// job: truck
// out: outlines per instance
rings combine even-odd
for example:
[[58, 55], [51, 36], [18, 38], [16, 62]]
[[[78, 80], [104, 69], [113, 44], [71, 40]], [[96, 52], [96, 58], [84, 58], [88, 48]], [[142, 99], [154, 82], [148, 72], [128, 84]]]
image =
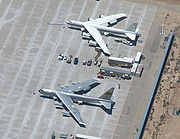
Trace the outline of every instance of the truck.
[[137, 52], [136, 57], [134, 62], [136, 63], [140, 63], [142, 52]]
[[134, 63], [131, 69], [131, 74], [135, 76], [138, 65], [138, 63]]
[[136, 72], [136, 76], [140, 77], [142, 73], [143, 69], [143, 64], [139, 64], [137, 69]]
[[114, 57], [109, 57], [108, 60], [108, 64], [111, 66], [116, 66], [128, 68], [131, 68], [134, 61], [134, 59], [132, 58], [126, 57], [122, 58]]
[[68, 57], [66, 62], [70, 64], [72, 60], [72, 55], [68, 55], [70, 56]]
[[78, 57], [75, 57], [74, 62], [75, 65], [77, 65], [79, 60]]

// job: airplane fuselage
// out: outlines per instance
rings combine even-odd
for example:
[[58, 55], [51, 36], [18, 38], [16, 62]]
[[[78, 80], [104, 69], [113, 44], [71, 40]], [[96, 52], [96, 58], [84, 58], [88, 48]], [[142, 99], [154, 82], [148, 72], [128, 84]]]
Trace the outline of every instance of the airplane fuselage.
[[99, 101], [110, 102], [112, 101], [110, 100], [104, 99], [93, 97], [80, 95], [72, 93], [62, 92], [57, 91], [48, 89], [40, 89], [39, 92], [44, 95], [53, 97], [54, 96], [58, 98], [57, 93], [63, 94], [68, 96], [72, 98], [71, 99], [75, 102], [81, 101], [85, 102], [98, 103]]
[[98, 103], [99, 101], [110, 102], [112, 101], [110, 100], [108, 100], [95, 97], [87, 96], [86, 96], [75, 94], [66, 93], [62, 92], [58, 92], [61, 93], [70, 97], [71, 97], [71, 99], [75, 102], [81, 101], [85, 102]]
[[[114, 28], [110, 27], [102, 26], [93, 24], [90, 26], [94, 27], [101, 32], [101, 31], [104, 32], [112, 33], [117, 34], [123, 34], [127, 33], [136, 34], [135, 32], [128, 31], [121, 29]], [[84, 28], [84, 24], [88, 24], [87, 23], [78, 21], [70, 20], [66, 22], [68, 23], [66, 24], [68, 24], [75, 27]]]

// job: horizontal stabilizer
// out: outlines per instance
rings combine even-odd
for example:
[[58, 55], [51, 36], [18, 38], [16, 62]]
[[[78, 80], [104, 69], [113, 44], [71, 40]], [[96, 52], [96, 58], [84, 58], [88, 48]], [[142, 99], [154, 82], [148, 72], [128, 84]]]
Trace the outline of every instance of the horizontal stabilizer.
[[131, 33], [125, 33], [126, 36], [132, 40], [135, 40], [136, 39], [136, 35]]
[[102, 105], [107, 109], [111, 109], [111, 107], [112, 103], [110, 102], [100, 101], [101, 105]]

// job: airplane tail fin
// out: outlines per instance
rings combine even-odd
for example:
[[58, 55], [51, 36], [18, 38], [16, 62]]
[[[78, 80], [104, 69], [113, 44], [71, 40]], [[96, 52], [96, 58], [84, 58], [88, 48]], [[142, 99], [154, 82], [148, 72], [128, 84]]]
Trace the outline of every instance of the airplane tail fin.
[[137, 28], [138, 24], [139, 23], [133, 23], [124, 30], [128, 31], [133, 33], [125, 33], [127, 37], [131, 39], [131, 40], [135, 40], [136, 38], [136, 34], [138, 33], [139, 29]]
[[115, 87], [113, 87], [111, 88], [99, 97], [99, 98], [104, 99], [111, 100], [112, 95], [114, 91]]
[[137, 28], [138, 24], [139, 23], [133, 23], [124, 30], [132, 32], [137, 33], [139, 29]]
[[109, 102], [105, 101], [100, 101], [100, 102], [105, 108], [110, 109], [111, 109], [112, 103], [111, 98], [112, 100], [112, 95], [114, 91], [114, 87], [113, 87], [107, 91], [102, 95], [98, 98], [109, 100], [111, 100]]

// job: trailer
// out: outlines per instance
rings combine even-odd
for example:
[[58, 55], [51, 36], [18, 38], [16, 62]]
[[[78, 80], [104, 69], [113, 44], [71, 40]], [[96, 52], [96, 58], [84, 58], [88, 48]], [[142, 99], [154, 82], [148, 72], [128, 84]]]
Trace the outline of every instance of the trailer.
[[89, 135], [77, 134], [75, 137], [75, 139], [102, 139], [100, 137], [90, 136]]
[[109, 57], [108, 60], [108, 64], [111, 66], [117, 66], [131, 68], [134, 61], [134, 59], [132, 58], [126, 57], [122, 58], [114, 57]]
[[131, 69], [131, 74], [135, 76], [138, 65], [138, 63], [134, 63]]
[[136, 57], [134, 62], [136, 63], [140, 63], [142, 52], [137, 52]]
[[114, 68], [104, 67], [105, 66], [101, 67], [100, 72], [102, 74], [105, 76], [118, 77], [122, 77], [124, 75], [130, 75], [131, 74], [130, 71], [122, 70]]
[[143, 64], [139, 64], [137, 69], [136, 72], [136, 76], [140, 77], [142, 73], [143, 69]]

